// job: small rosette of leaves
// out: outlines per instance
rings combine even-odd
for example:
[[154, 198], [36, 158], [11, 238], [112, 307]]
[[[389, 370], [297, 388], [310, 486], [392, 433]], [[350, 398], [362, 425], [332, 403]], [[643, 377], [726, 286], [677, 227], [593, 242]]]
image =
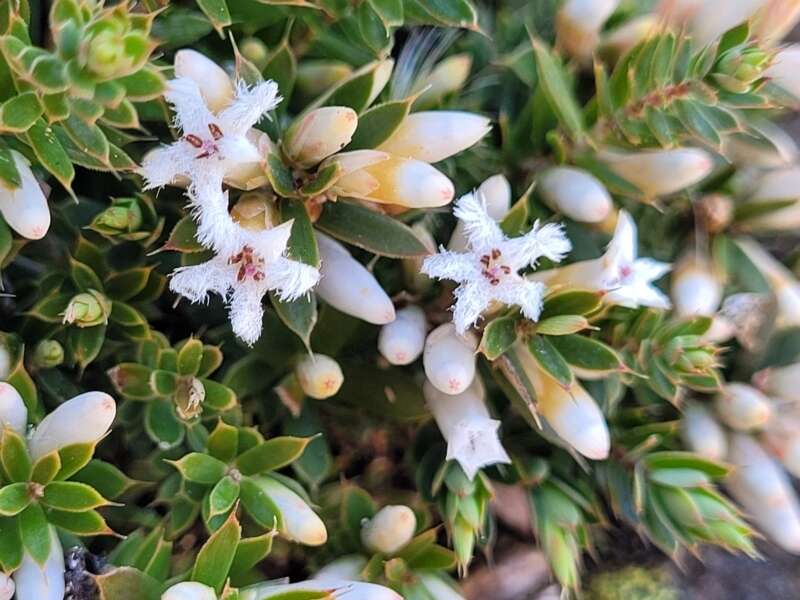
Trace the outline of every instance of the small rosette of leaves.
[[89, 225], [89, 229], [96, 232], [112, 242], [134, 241], [139, 242], [145, 248], [151, 246], [161, 235], [164, 224], [164, 218], [159, 216], [150, 197], [142, 194], [133, 197], [113, 198], [110, 206], [96, 214]]

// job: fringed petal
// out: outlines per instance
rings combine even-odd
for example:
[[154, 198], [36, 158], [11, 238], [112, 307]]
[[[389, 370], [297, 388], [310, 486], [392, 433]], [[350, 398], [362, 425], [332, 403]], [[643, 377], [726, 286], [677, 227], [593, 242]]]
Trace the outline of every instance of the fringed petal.
[[173, 184], [182, 176], [186, 175], [190, 172], [194, 158], [194, 149], [188, 144], [182, 141], [178, 141], [170, 145], [154, 149], [145, 155], [139, 172], [145, 180], [144, 189], [151, 189]]
[[209, 125], [217, 120], [208, 108], [196, 83], [191, 79], [185, 77], [170, 80], [167, 85], [167, 90], [164, 95], [165, 99], [171, 104], [175, 113], [174, 121], [175, 127], [185, 134], [193, 134], [205, 137], [209, 135]]
[[248, 284], [234, 288], [229, 305], [229, 314], [233, 332], [248, 345], [253, 345], [260, 337], [262, 330], [262, 323], [264, 311], [262, 301], [266, 290], [266, 286]]
[[526, 318], [532, 321], [538, 321], [542, 309], [543, 297], [547, 287], [539, 281], [528, 281], [520, 277], [517, 279], [508, 278], [497, 285], [494, 291], [497, 300], [507, 305], [518, 306]]
[[469, 479], [473, 479], [479, 470], [486, 466], [501, 463], [510, 463], [510, 458], [500, 442], [498, 434], [500, 422], [493, 419], [478, 417], [464, 419], [455, 425], [448, 439], [446, 459], [451, 460], [456, 460], [460, 465]]
[[225, 297], [232, 283], [233, 273], [231, 268], [224, 259], [217, 257], [198, 265], [177, 268], [172, 274], [170, 280], [170, 290], [183, 296], [193, 302], [207, 302], [208, 294], [213, 292]]
[[482, 195], [477, 192], [464, 195], [455, 204], [454, 214], [464, 225], [464, 232], [472, 250], [480, 252], [500, 246], [505, 239], [504, 235], [497, 222], [488, 215]]
[[278, 106], [282, 99], [278, 94], [278, 87], [276, 83], [270, 80], [249, 88], [243, 80], [237, 81], [236, 98], [233, 103], [219, 114], [219, 120], [226, 134], [238, 136], [244, 136], [250, 128], [260, 121], [263, 115]]
[[297, 261], [278, 256], [269, 266], [267, 274], [267, 282], [270, 289], [276, 291], [281, 301], [292, 301], [309, 292], [318, 282], [320, 278], [320, 272], [315, 268]]
[[464, 253], [450, 252], [440, 246], [440, 253], [426, 257], [421, 268], [421, 272], [431, 277], [439, 279], [447, 279], [461, 283], [473, 280], [481, 276], [476, 258], [472, 254]]
[[520, 237], [509, 239], [501, 245], [501, 249], [514, 270], [518, 270], [531, 265], [535, 266], [536, 262], [543, 256], [554, 262], [560, 262], [573, 247], [561, 224], [552, 223], [541, 226], [537, 220], [530, 232]]
[[493, 299], [493, 288], [483, 279], [460, 285], [454, 292], [455, 302], [453, 310], [453, 322], [459, 334], [463, 334], [478, 321], [481, 315], [489, 306]]

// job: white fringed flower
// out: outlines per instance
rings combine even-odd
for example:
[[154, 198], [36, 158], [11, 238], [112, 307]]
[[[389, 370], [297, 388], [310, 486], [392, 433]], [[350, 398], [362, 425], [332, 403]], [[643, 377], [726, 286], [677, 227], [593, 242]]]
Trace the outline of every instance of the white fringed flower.
[[309, 291], [319, 280], [319, 271], [315, 268], [284, 256], [293, 221], [288, 221], [275, 228], [253, 232], [230, 224], [224, 229], [233, 235], [226, 239], [225, 247], [234, 249], [221, 252], [205, 263], [179, 268], [173, 273], [169, 288], [194, 302], [206, 302], [209, 293], [217, 293], [228, 301], [231, 322], [234, 333], [247, 343], [252, 345], [261, 336], [263, 311], [262, 300], [267, 291], [276, 291], [280, 300], [287, 301], [296, 299]]
[[454, 280], [460, 284], [456, 290], [453, 321], [459, 333], [463, 333], [478, 321], [481, 314], [494, 302], [519, 306], [526, 317], [534, 321], [539, 318], [545, 286], [541, 283], [527, 280], [517, 272], [534, 264], [542, 255], [553, 261], [560, 261], [572, 247], [559, 224], [547, 224], [541, 227], [537, 222], [529, 233], [516, 238], [508, 238], [487, 212], [481, 193], [469, 193], [458, 200], [454, 213], [463, 224], [469, 247], [466, 253], [451, 252], [441, 248], [439, 253], [424, 259], [422, 272], [434, 278]]
[[636, 225], [629, 213], [620, 211], [614, 235], [604, 255], [600, 258], [577, 262], [565, 267], [534, 274], [530, 278], [552, 285], [557, 284], [591, 290], [605, 293], [605, 300], [610, 303], [633, 308], [644, 306], [666, 309], [670, 307], [669, 298], [651, 284], [670, 270], [671, 265], [648, 258], [638, 258]]
[[[189, 197], [202, 220], [205, 204], [222, 202], [221, 188], [224, 176], [237, 172], [244, 165], [260, 162], [263, 158], [251, 129], [265, 113], [275, 108], [280, 101], [276, 83], [269, 81], [250, 87], [240, 81], [237, 85], [235, 100], [216, 115], [209, 109], [196, 82], [188, 78], [170, 80], [165, 97], [175, 111], [175, 127], [182, 132], [182, 137], [172, 144], [147, 155], [143, 161], [141, 172], [145, 179], [145, 189], [161, 187], [185, 177], [189, 183]], [[208, 240], [199, 239], [206, 245]]]

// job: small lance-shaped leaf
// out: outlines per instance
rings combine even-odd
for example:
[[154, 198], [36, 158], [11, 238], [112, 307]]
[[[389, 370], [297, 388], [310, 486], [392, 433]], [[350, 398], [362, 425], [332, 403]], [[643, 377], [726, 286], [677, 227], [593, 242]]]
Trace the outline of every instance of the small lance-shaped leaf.
[[238, 499], [239, 495], [240, 485], [239, 481], [228, 475], [220, 479], [208, 494], [207, 499], [208, 503], [206, 520], [209, 522], [217, 516], [227, 514], [232, 508]]
[[178, 374], [195, 376], [199, 369], [203, 354], [203, 343], [199, 340], [195, 338], [190, 338], [183, 343], [178, 350], [177, 360]]
[[403, 5], [407, 20], [411, 22], [418, 22], [449, 27], [461, 27], [473, 30], [478, 30], [478, 22], [477, 12], [469, 0], [407, 0]]
[[293, 220], [291, 234], [287, 245], [289, 255], [294, 259], [314, 267], [319, 267], [320, 263], [319, 252], [310, 218], [304, 204], [299, 201], [283, 201], [280, 206], [282, 222]]
[[519, 316], [515, 314], [499, 317], [494, 319], [485, 327], [479, 349], [489, 360], [495, 360], [507, 351], [515, 342], [517, 338], [518, 332], [517, 328], [519, 320]]
[[115, 499], [136, 486], [142, 485], [142, 482], [131, 479], [115, 466], [107, 462], [97, 459], [93, 459], [73, 476], [72, 480], [81, 482], [91, 486], [106, 498], [111, 499]]
[[12, 429], [6, 427], [2, 432], [0, 439], [0, 459], [5, 475], [13, 482], [26, 482], [29, 480], [32, 470], [31, 460], [28, 454], [24, 439]]
[[537, 70], [539, 77], [539, 82], [551, 108], [575, 142], [583, 138], [584, 126], [581, 110], [577, 103], [565, 72], [557, 59], [540, 39], [533, 37], [531, 39], [537, 64]]
[[281, 436], [269, 440], [241, 454], [236, 461], [236, 466], [243, 475], [253, 475], [282, 468], [300, 457], [313, 437], [303, 438], [288, 436]]
[[411, 106], [418, 96], [413, 96], [407, 99], [388, 102], [374, 106], [359, 116], [357, 129], [350, 143], [346, 149], [351, 150], [376, 148], [390, 138], [410, 112]]
[[220, 37], [224, 37], [223, 29], [231, 25], [231, 16], [229, 12], [226, 0], [196, 0], [198, 6], [208, 18], [215, 30], [219, 33]]
[[169, 237], [160, 250], [177, 251], [183, 253], [195, 253], [204, 251], [205, 249], [196, 239], [197, 226], [193, 219], [187, 215], [180, 219], [171, 232]]
[[73, 362], [82, 370], [98, 356], [105, 340], [105, 336], [107, 328], [106, 324], [83, 328], [71, 328], [68, 333], [67, 342], [67, 346], [71, 354]]
[[306, 182], [299, 190], [300, 195], [307, 197], [315, 197], [323, 193], [332, 187], [341, 176], [341, 166], [338, 162], [334, 162], [322, 168], [321, 168], [314, 174], [313, 178]]
[[58, 451], [53, 451], [41, 457], [34, 463], [31, 475], [31, 481], [44, 485], [52, 481], [57, 475], [61, 467], [60, 457]]
[[317, 302], [315, 294], [310, 294], [292, 301], [285, 302], [278, 299], [275, 294], [270, 293], [270, 299], [277, 315], [284, 324], [302, 340], [306, 348], [310, 350], [310, 338], [318, 318]]
[[541, 320], [536, 324], [536, 332], [542, 335], [557, 336], [561, 336], [573, 334], [583, 330], [590, 326], [588, 321], [585, 317], [577, 315], [560, 315]]
[[194, 452], [186, 455], [177, 461], [171, 461], [171, 463], [181, 474], [186, 480], [207, 485], [213, 485], [223, 477], [227, 469], [227, 465], [221, 461], [205, 454]]
[[93, 455], [96, 443], [85, 443], [73, 444], [63, 447], [58, 450], [60, 466], [55, 478], [59, 480], [65, 480], [84, 467], [91, 459]]
[[52, 127], [40, 118], [24, 134], [34, 153], [42, 166], [54, 176], [70, 194], [72, 194], [71, 185], [75, 175], [72, 162], [64, 149], [58, 140]]
[[205, 392], [204, 406], [207, 406], [216, 411], [223, 411], [228, 410], [236, 406], [237, 400], [236, 395], [231, 388], [217, 382], [202, 378], [201, 382], [204, 388]]
[[579, 290], [570, 290], [554, 294], [545, 299], [542, 312], [540, 316], [540, 321], [556, 316], [565, 315], [587, 315], [592, 313], [602, 305], [601, 295], [595, 292]]
[[24, 510], [30, 504], [31, 500], [29, 492], [28, 483], [23, 482], [19, 482], [0, 487], [0, 516], [9, 517], [16, 515]]
[[226, 463], [232, 461], [236, 456], [238, 450], [239, 436], [238, 429], [220, 419], [214, 429], [209, 435], [207, 442], [207, 447], [210, 454], [215, 458]]
[[87, 265], [70, 257], [69, 261], [70, 269], [70, 278], [79, 290], [87, 290], [91, 289], [101, 291], [103, 290], [103, 285], [100, 279], [94, 271]]
[[599, 341], [580, 335], [551, 336], [550, 341], [569, 364], [582, 369], [593, 371], [612, 371], [624, 369], [624, 365], [620, 357], [613, 349]]
[[24, 92], [4, 102], [0, 107], [0, 131], [12, 133], [20, 133], [26, 131], [41, 117], [43, 110], [34, 92]]
[[53, 481], [45, 487], [41, 503], [50, 508], [68, 512], [82, 512], [103, 506], [108, 505], [108, 501], [90, 486], [82, 483], [62, 481]]
[[0, 517], [0, 567], [5, 572], [11, 572], [17, 569], [21, 562], [22, 558], [22, 545], [18, 526], [15, 518], [4, 517]]
[[150, 383], [152, 371], [149, 367], [135, 363], [122, 363], [108, 370], [107, 374], [117, 392], [125, 398], [136, 400], [149, 400], [154, 397], [154, 393]]
[[551, 339], [538, 335], [534, 335], [529, 339], [528, 346], [532, 355], [542, 369], [556, 380], [563, 388], [568, 388], [574, 383], [574, 376], [568, 363], [554, 346]]
[[116, 80], [125, 87], [127, 100], [134, 102], [143, 102], [155, 99], [162, 95], [166, 87], [166, 80], [163, 74], [155, 68], [147, 67], [139, 70], [135, 73]]
[[294, 87], [297, 74], [297, 62], [293, 51], [289, 43], [289, 37], [290, 31], [288, 27], [286, 33], [278, 46], [274, 48], [268, 57], [262, 73], [265, 79], [275, 81], [284, 99], [277, 109], [280, 114], [287, 110], [289, 104], [288, 100], [291, 96]]
[[277, 530], [273, 530], [259, 536], [241, 539], [237, 547], [231, 567], [230, 571], [233, 578], [243, 575], [250, 569], [267, 556], [271, 551], [274, 537], [278, 534]]
[[270, 184], [278, 195], [285, 198], [292, 198], [297, 196], [293, 178], [290, 170], [275, 153], [270, 153], [267, 159], [267, 174]]
[[279, 529], [283, 526], [283, 517], [281, 512], [275, 504], [252, 479], [246, 477], [242, 479], [240, 489], [240, 496], [243, 507], [251, 518], [257, 523], [268, 530]]
[[161, 596], [161, 585], [158, 580], [132, 567], [125, 566], [113, 569], [106, 573], [96, 576], [94, 580], [97, 586], [100, 600], [159, 600]]
[[241, 538], [241, 527], [233, 511], [228, 519], [208, 540], [199, 551], [191, 575], [191, 579], [213, 587], [219, 593], [222, 589], [228, 575], [237, 547]]
[[378, 255], [394, 258], [405, 258], [421, 256], [430, 252], [414, 233], [410, 227], [388, 216], [349, 202], [340, 201], [335, 203], [328, 202], [324, 206], [322, 214], [316, 224], [319, 229], [332, 236]]
[[674, 451], [666, 451], [649, 454], [642, 460], [647, 468], [652, 470], [659, 469], [692, 469], [701, 471], [713, 479], [720, 479], [725, 477], [730, 471], [730, 467], [722, 463], [710, 460], [690, 452]]
[[50, 552], [51, 544], [50, 527], [42, 507], [37, 504], [31, 504], [16, 517], [19, 529], [20, 538], [24, 547], [33, 559], [40, 565], [44, 564]]

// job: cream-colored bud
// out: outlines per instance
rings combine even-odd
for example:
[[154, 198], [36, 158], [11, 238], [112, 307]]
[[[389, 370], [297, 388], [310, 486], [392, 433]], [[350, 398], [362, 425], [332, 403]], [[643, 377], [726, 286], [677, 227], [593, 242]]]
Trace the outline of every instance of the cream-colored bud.
[[63, 600], [65, 596], [64, 561], [63, 550], [55, 528], [48, 524], [50, 539], [50, 551], [43, 565], [39, 565], [30, 555], [27, 551], [23, 551], [22, 561], [18, 569], [12, 573], [16, 589], [16, 600]]
[[339, 391], [344, 379], [340, 366], [334, 359], [324, 354], [313, 353], [302, 358], [295, 367], [295, 374], [305, 394], [316, 399], [323, 399], [331, 397]]
[[161, 596], [161, 600], [218, 600], [214, 589], [208, 586], [198, 582], [186, 581], [174, 585], [168, 588]]
[[9, 427], [21, 435], [25, 435], [27, 424], [27, 409], [22, 398], [16, 389], [11, 385], [5, 382], [0, 382], [0, 430], [4, 427]]
[[318, 296], [338, 310], [373, 324], [381, 325], [392, 322], [395, 318], [395, 311], [393, 303], [373, 275], [360, 263], [353, 258], [344, 246], [326, 235], [318, 233], [316, 235], [321, 258], [321, 279], [315, 290]]
[[359, 554], [357, 555], [348, 555], [337, 559], [323, 567], [315, 573], [313, 579], [318, 580], [358, 580], [361, 576], [363, 570], [367, 562], [366, 558]]
[[424, 90], [416, 100], [415, 107], [421, 109], [437, 104], [446, 96], [462, 89], [469, 75], [472, 65], [472, 58], [470, 54], [464, 53], [449, 56], [440, 62], [433, 68], [428, 76], [417, 83], [411, 93], [416, 93]]
[[698, 316], [712, 316], [718, 308], [722, 299], [723, 291], [723, 285], [721, 280], [714, 271], [710, 263], [704, 256], [691, 252], [681, 260], [673, 271], [671, 293], [674, 308], [677, 316], [683, 318]]
[[588, 172], [574, 167], [557, 167], [546, 170], [538, 179], [538, 190], [546, 204], [555, 211], [560, 213], [578, 222], [597, 223], [604, 221], [610, 214], [613, 207], [610, 195], [603, 184], [595, 177]]
[[716, 0], [661, 0], [657, 11], [669, 22], [678, 27], [688, 23], [694, 41], [701, 47], [714, 41], [728, 30], [748, 19], [766, 4], [766, 0], [740, 0], [722, 5]]
[[15, 590], [15, 585], [13, 580], [10, 576], [0, 573], [0, 600], [11, 600], [14, 594]]
[[800, 477], [800, 413], [797, 405], [789, 407], [784, 407], [771, 422], [761, 437], [762, 444], [772, 455], [778, 459], [789, 473], [796, 477]]
[[274, 202], [274, 197], [270, 193], [260, 192], [250, 192], [243, 194], [230, 210], [231, 217], [244, 229], [255, 232], [270, 229], [279, 224], [280, 216]]
[[800, 155], [800, 151], [794, 139], [781, 127], [769, 121], [759, 121], [751, 125], [760, 135], [761, 139], [745, 134], [726, 137], [723, 143], [722, 153], [728, 160], [741, 167], [747, 167], [778, 168], [787, 166], [795, 162]]
[[443, 206], [451, 202], [455, 193], [453, 183], [442, 173], [424, 161], [393, 156], [387, 159], [344, 176], [337, 181], [336, 188], [354, 190], [352, 196], [379, 203], [393, 204], [409, 208], [426, 208]]
[[776, 325], [780, 328], [787, 327], [800, 326], [800, 284], [791, 271], [778, 261], [757, 242], [748, 238], [739, 238], [735, 241], [765, 278], [770, 286], [776, 299], [777, 307]]
[[240, 144], [236, 162], [225, 172], [224, 182], [232, 187], [243, 190], [253, 190], [266, 185], [268, 181], [266, 174], [266, 161], [269, 154], [276, 152], [276, 147], [267, 134], [252, 127], [245, 136], [246, 140]]
[[780, 467], [751, 436], [743, 434], [733, 434], [729, 441], [728, 461], [735, 467], [728, 476], [725, 483], [733, 496], [760, 529], [764, 533], [774, 542], [788, 552], [800, 553], [800, 504], [788, 478]]
[[265, 43], [261, 39], [254, 37], [247, 37], [240, 42], [239, 48], [243, 57], [255, 65], [258, 70], [263, 71], [269, 62], [270, 55], [269, 50]]
[[765, 395], [755, 388], [749, 385], [739, 382], [726, 384], [720, 393], [716, 395], [714, 402], [716, 411], [722, 421], [731, 428], [741, 431], [749, 431], [763, 428], [769, 420], [773, 412], [771, 402]]
[[292, 124], [286, 134], [284, 142], [287, 157], [301, 167], [307, 168], [315, 165], [345, 147], [350, 141], [358, 126], [358, 115], [352, 108], [340, 106], [327, 106], [312, 110], [301, 116]]
[[430, 163], [436, 163], [471, 147], [487, 134], [491, 130], [490, 120], [480, 115], [465, 112], [464, 111], [425, 111], [413, 113], [407, 116], [390, 138], [381, 144], [377, 149], [400, 157], [411, 158]]
[[[478, 188], [478, 193], [483, 200], [488, 214], [493, 220], [500, 221], [507, 214], [511, 206], [512, 192], [510, 183], [504, 175], [498, 174], [485, 179]], [[463, 252], [467, 247], [467, 240], [464, 231], [464, 223], [459, 219], [449, 241], [448, 249], [457, 252]]]
[[767, 0], [766, 4], [757, 12], [750, 25], [752, 33], [760, 45], [771, 46], [778, 44], [795, 26], [800, 18], [800, 3], [796, 0]]
[[272, 477], [262, 475], [251, 478], [265, 495], [274, 503], [281, 515], [281, 522], [279, 526], [280, 533], [289, 540], [310, 546], [318, 546], [324, 544], [327, 540], [327, 531], [321, 519], [299, 495]]
[[709, 174], [713, 167], [712, 156], [703, 150], [694, 148], [678, 148], [663, 150], [644, 150], [630, 153], [614, 152], [604, 152], [601, 156], [611, 169], [641, 190], [648, 199], [676, 192], [699, 182]]
[[239, 600], [267, 600], [277, 597], [294, 597], [293, 592], [300, 598], [308, 596], [310, 592], [315, 592], [323, 598], [342, 598], [342, 600], [404, 600], [401, 596], [389, 588], [376, 584], [344, 580], [313, 580], [290, 584], [277, 584], [269, 582], [243, 588], [239, 590]]
[[744, 223], [749, 229], [758, 232], [796, 230], [800, 225], [800, 167], [794, 166], [766, 172], [761, 178], [755, 190], [749, 199], [749, 203], [770, 203], [778, 201], [794, 201], [790, 205], [749, 218]]
[[767, 394], [773, 397], [793, 402], [800, 404], [800, 361], [786, 366], [767, 368], [755, 374], [754, 380], [760, 388]]
[[381, 61], [380, 61], [374, 69], [373, 82], [372, 88], [366, 102], [367, 107], [373, 103], [373, 102], [383, 90], [389, 81], [392, 75], [394, 67], [394, 60], [390, 59], [386, 59]]
[[90, 444], [99, 441], [109, 430], [116, 414], [116, 406], [113, 398], [102, 392], [93, 391], [81, 394], [63, 403], [45, 417], [34, 430], [29, 439], [29, 448], [32, 458], [35, 460], [54, 450], [76, 444]]
[[724, 429], [704, 406], [696, 403], [691, 403], [684, 409], [681, 421], [681, 432], [683, 440], [690, 450], [710, 460], [721, 461], [725, 460], [727, 453], [727, 440]]
[[319, 169], [322, 169], [333, 163], [339, 164], [340, 176], [330, 191], [338, 196], [345, 196], [357, 198], [365, 198], [378, 188], [379, 184], [377, 180], [366, 172], [365, 168], [390, 159], [390, 154], [373, 150], [358, 150], [335, 154], [321, 163]]
[[779, 51], [775, 57], [769, 68], [765, 70], [764, 75], [800, 101], [800, 44], [792, 44]]
[[638, 44], [652, 33], [657, 30], [659, 23], [658, 19], [655, 15], [649, 14], [644, 14], [629, 20], [604, 35], [602, 42], [602, 52], [609, 54], [614, 58], [620, 57]]
[[201, 53], [191, 49], [181, 49], [174, 56], [174, 70], [176, 78], [188, 78], [196, 83], [209, 109], [214, 112], [218, 112], [227, 107], [235, 97], [235, 90], [232, 80], [225, 71], [216, 63]]
[[604, 23], [616, 9], [620, 0], [567, 0], [561, 7], [556, 16], [556, 31], [558, 45], [570, 55], [583, 62], [589, 61], [598, 44], [600, 32]]
[[463, 336], [458, 335], [453, 323], [445, 323], [436, 328], [427, 336], [423, 353], [423, 363], [425, 372], [428, 379], [437, 389], [446, 394], [459, 394], [466, 390], [475, 377], [476, 361], [477, 338], [470, 332]]
[[8, 225], [22, 237], [33, 240], [41, 239], [48, 231], [50, 224], [50, 213], [45, 196], [25, 157], [15, 150], [10, 150], [21, 181], [20, 186], [12, 189], [6, 181], [0, 181], [0, 212]]
[[361, 537], [363, 545], [372, 551], [389, 555], [393, 555], [407, 544], [413, 538], [416, 528], [416, 515], [409, 507], [402, 505], [390, 505], [382, 508], [370, 519], [362, 524]]
[[353, 71], [352, 67], [344, 62], [333, 60], [304, 60], [298, 65], [296, 86], [299, 93], [306, 98], [313, 98], [319, 96], [340, 81], [350, 76]]
[[396, 312], [396, 319], [391, 323], [384, 325], [381, 329], [378, 340], [378, 348], [381, 354], [390, 363], [396, 365], [406, 365], [415, 361], [422, 353], [424, 347], [427, 328], [427, 321], [424, 311], [416, 305], [410, 305]]

